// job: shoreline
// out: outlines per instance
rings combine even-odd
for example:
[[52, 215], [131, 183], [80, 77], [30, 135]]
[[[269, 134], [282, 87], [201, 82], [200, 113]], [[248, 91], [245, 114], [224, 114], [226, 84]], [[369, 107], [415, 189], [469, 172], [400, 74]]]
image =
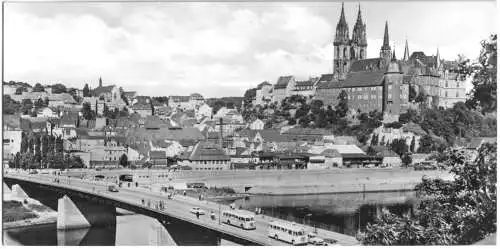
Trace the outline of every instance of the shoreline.
[[40, 217], [26, 220], [22, 220], [4, 223], [3, 222], [2, 229], [4, 230], [17, 229], [19, 228], [32, 227], [40, 225], [45, 225], [55, 223], [57, 222], [57, 216], [51, 216], [47, 217]]

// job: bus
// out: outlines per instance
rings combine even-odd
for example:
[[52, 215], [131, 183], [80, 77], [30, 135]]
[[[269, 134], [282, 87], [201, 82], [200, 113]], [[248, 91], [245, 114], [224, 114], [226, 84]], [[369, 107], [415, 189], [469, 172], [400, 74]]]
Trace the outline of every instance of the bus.
[[223, 223], [239, 227], [246, 230], [256, 229], [255, 219], [253, 214], [247, 211], [239, 210], [227, 210], [222, 212], [222, 216], [221, 218]]
[[308, 244], [308, 240], [306, 236], [304, 228], [292, 222], [280, 221], [270, 221], [268, 228], [268, 236], [277, 240], [284, 241], [293, 245], [299, 245]]

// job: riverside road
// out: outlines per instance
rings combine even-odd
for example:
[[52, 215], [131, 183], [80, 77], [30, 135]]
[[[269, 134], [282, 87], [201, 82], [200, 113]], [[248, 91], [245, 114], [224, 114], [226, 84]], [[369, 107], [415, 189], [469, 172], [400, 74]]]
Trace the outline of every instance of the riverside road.
[[[30, 175], [23, 173], [9, 172], [3, 177], [33, 182], [50, 186], [56, 186], [71, 189], [85, 193], [89, 193], [96, 194], [102, 197], [130, 204], [168, 216], [176, 218], [239, 238], [262, 245], [289, 245], [289, 244], [269, 238], [267, 232], [268, 222], [278, 219], [262, 215], [256, 215], [257, 230], [244, 230], [222, 223], [219, 219], [219, 211], [229, 209], [229, 206], [214, 203], [206, 201], [202, 201], [188, 197], [176, 195], [172, 199], [168, 199], [164, 193], [142, 190], [139, 188], [120, 188], [118, 192], [107, 192], [107, 186], [109, 183], [104, 182], [64, 177], [58, 177], [50, 175]], [[324, 238], [336, 240], [338, 245], [355, 245], [360, 243], [355, 238], [345, 235], [321, 229], [317, 229], [318, 236]], [[216, 214], [216, 219], [212, 220], [209, 215], [202, 215], [198, 218], [189, 211], [193, 207], [200, 207], [208, 213], [213, 212]], [[162, 200], [165, 204], [165, 209], [158, 209], [155, 204]], [[301, 225], [309, 232], [313, 231], [312, 227]], [[55, 182], [54, 179], [59, 179], [59, 182]], [[141, 204], [143, 199], [146, 204]], [[149, 201], [150, 205], [146, 205]]]

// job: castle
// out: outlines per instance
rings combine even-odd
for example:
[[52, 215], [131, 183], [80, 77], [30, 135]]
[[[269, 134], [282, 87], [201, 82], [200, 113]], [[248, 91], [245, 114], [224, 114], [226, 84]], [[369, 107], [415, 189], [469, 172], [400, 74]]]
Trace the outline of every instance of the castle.
[[340, 18], [337, 24], [333, 44], [334, 48], [333, 59], [333, 71], [329, 74], [324, 74], [319, 77], [312, 77], [308, 80], [298, 82], [293, 75], [279, 77], [276, 84], [272, 85], [266, 82], [257, 87], [257, 97], [254, 101], [254, 105], [263, 105], [274, 102], [279, 103], [285, 98], [292, 95], [301, 95], [307, 97], [308, 101], [317, 100], [323, 101], [324, 105], [334, 107], [338, 102], [337, 98], [342, 91], [347, 92], [349, 109], [359, 112], [381, 111], [390, 116], [397, 116], [415, 105], [414, 100], [409, 98], [410, 88], [423, 97], [423, 102], [430, 106], [449, 108], [458, 102], [465, 102], [465, 80], [463, 76], [458, 74], [456, 63], [441, 59], [438, 48], [435, 56], [428, 56], [421, 52], [415, 52], [410, 55], [407, 40], [402, 60], [397, 60], [395, 52], [389, 45], [389, 26], [386, 20], [382, 45], [378, 58], [367, 58], [367, 51], [366, 26], [363, 22], [361, 10], [361, 6], [358, 7], [357, 19], [353, 29], [352, 37], [349, 37], [349, 29], [344, 12], [344, 4], [342, 3]]

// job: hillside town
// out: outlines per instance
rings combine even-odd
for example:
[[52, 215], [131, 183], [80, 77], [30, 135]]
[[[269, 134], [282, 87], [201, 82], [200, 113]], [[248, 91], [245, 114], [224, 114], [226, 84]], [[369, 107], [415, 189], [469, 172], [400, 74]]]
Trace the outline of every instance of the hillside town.
[[157, 97], [143, 96], [134, 91], [127, 91], [119, 84], [99, 77], [96, 85], [85, 84], [82, 88], [71, 88], [61, 83], [46, 85], [11, 81], [3, 83], [3, 163], [5, 167], [53, 168], [92, 167], [168, 168], [182, 170], [291, 169], [371, 168], [406, 167], [423, 164], [436, 167], [441, 152], [449, 146], [462, 146], [473, 152], [484, 142], [496, 141], [496, 116], [466, 107], [465, 81], [467, 74], [463, 72], [460, 61], [448, 61], [441, 58], [438, 47], [432, 56], [420, 51], [411, 52], [407, 40], [403, 56], [398, 57], [390, 44], [389, 22], [385, 23], [383, 41], [379, 58], [367, 58], [366, 24], [359, 8], [351, 39], [343, 7], [335, 32], [332, 72], [303, 79], [291, 75], [277, 76], [276, 80], [265, 81], [246, 91], [244, 97], [206, 99], [202, 94], [193, 93], [188, 96], [173, 95]]

